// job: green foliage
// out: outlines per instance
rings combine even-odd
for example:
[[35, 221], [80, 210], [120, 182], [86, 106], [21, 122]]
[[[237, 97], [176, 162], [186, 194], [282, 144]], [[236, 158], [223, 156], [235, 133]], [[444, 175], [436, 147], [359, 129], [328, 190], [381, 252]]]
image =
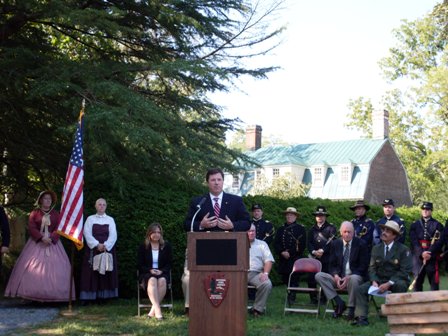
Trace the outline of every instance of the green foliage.
[[287, 199], [306, 195], [310, 188], [310, 185], [306, 185], [300, 182], [289, 173], [286, 173], [281, 176], [275, 177], [272, 181], [268, 180], [264, 174], [258, 175], [253, 187], [250, 192], [255, 195], [260, 195], [269, 196], [282, 199]]
[[[405, 89], [394, 89], [384, 95], [381, 106], [389, 111], [390, 131], [390, 138], [396, 150], [408, 173], [412, 197], [415, 205], [430, 199], [438, 208], [448, 211], [448, 193], [446, 188], [448, 163], [448, 144], [446, 135], [448, 131], [448, 96], [447, 73], [446, 24], [448, 16], [448, 4], [444, 2], [436, 6], [431, 14], [412, 22], [404, 21], [400, 28], [395, 31], [396, 45], [390, 49], [390, 54], [381, 61], [381, 66], [386, 79], [404, 85], [398, 86]], [[368, 137], [372, 135], [371, 118], [374, 107], [370, 99], [361, 97], [350, 101], [349, 106], [350, 110], [349, 119], [346, 125], [361, 131]]]
[[133, 180], [147, 185], [163, 180], [173, 183], [192, 183], [202, 180], [202, 173], [207, 167], [218, 166], [232, 170], [231, 162], [245, 156], [225, 146], [225, 133], [235, 127], [235, 120], [223, 118], [219, 107], [209, 100], [208, 93], [228, 90], [233, 84], [234, 79], [243, 76], [263, 78], [276, 68], [272, 65], [252, 68], [243, 63], [246, 59], [265, 54], [275, 47], [282, 29], [269, 20], [280, 9], [281, 1], [269, 1], [265, 7], [244, 0], [111, 2], [97, 1], [32, 1], [8, 2], [0, 8], [0, 74], [2, 78], [0, 85], [1, 124], [0, 137], [0, 163], [6, 174], [1, 182], [2, 195], [8, 195], [8, 206], [29, 210], [36, 194], [45, 187], [61, 191], [73, 138], [74, 128], [82, 98], [86, 99], [85, 133], [84, 146], [87, 189], [113, 191], [123, 197], [128, 193]]

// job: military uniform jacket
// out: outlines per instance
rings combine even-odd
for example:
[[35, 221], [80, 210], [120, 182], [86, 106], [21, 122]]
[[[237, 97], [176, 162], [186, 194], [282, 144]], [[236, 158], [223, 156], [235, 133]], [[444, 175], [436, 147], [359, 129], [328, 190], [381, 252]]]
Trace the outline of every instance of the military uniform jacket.
[[371, 281], [377, 281], [380, 285], [390, 280], [395, 282], [400, 280], [410, 283], [410, 275], [412, 272], [412, 258], [409, 249], [404, 245], [397, 241], [395, 241], [386, 259], [385, 254], [385, 246], [383, 242], [373, 247], [371, 257], [369, 268], [369, 276]]
[[321, 258], [317, 258], [322, 262], [322, 271], [328, 272], [328, 267], [330, 260], [330, 253], [331, 241], [336, 238], [336, 229], [334, 225], [326, 222], [319, 228], [317, 224], [316, 224], [311, 227], [308, 234], [308, 243], [307, 247], [310, 254], [315, 250], [323, 249], [324, 253]]
[[[422, 218], [416, 221], [411, 225], [409, 234], [411, 243], [411, 250], [413, 255], [416, 256], [421, 257], [422, 252], [427, 251], [431, 251], [431, 260], [435, 260], [437, 256], [441, 251], [444, 243], [443, 236], [444, 226], [439, 222], [432, 217], [427, 220], [426, 227]], [[434, 239], [434, 244], [431, 245], [431, 242], [436, 232], [438, 230], [438, 239]], [[419, 242], [422, 240], [430, 241], [426, 247]]]
[[268, 245], [273, 241], [274, 237], [274, 233], [275, 231], [272, 223], [262, 218], [258, 220], [252, 218], [251, 224], [255, 224], [254, 225], [256, 229], [256, 239], [258, 239], [266, 242]]
[[371, 219], [366, 216], [363, 216], [359, 218], [355, 218], [351, 221], [354, 227], [355, 232], [355, 236], [362, 239], [366, 244], [369, 250], [369, 252], [373, 244], [373, 237], [375, 229], [375, 225], [372, 219]]
[[[295, 222], [290, 224], [285, 224], [279, 228], [275, 237], [274, 246], [276, 252], [279, 256], [279, 273], [289, 273], [294, 261], [303, 256], [303, 254], [306, 244], [306, 232], [304, 226]], [[282, 257], [281, 252], [288, 251], [291, 257], [287, 260]]]
[[395, 214], [389, 218], [385, 217], [385, 216], [380, 219], [377, 221], [373, 237], [373, 244], [376, 245], [382, 242], [381, 237], [381, 229], [379, 225], [381, 224], [385, 224], [388, 220], [395, 221], [400, 227], [400, 235], [396, 241], [398, 241], [403, 244], [405, 244], [406, 236], [406, 228], [404, 220], [397, 215]]

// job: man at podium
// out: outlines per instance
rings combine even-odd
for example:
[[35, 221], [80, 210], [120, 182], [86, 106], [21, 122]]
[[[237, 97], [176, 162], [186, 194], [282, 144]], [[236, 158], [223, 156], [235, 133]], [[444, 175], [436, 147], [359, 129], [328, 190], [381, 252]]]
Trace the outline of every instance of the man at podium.
[[[241, 197], [223, 192], [224, 174], [222, 170], [217, 168], [207, 170], [206, 179], [209, 189], [209, 193], [194, 198], [190, 204], [189, 211], [184, 223], [186, 231], [248, 231], [250, 227], [250, 217]], [[193, 218], [196, 213], [194, 221]]]
[[[194, 231], [198, 232], [205, 231], [236, 231], [245, 232], [249, 230], [250, 226], [250, 216], [245, 206], [241, 197], [223, 192], [224, 174], [222, 170], [218, 168], [208, 169], [206, 176], [206, 181], [209, 189], [209, 193], [192, 199], [187, 216], [184, 223], [185, 231]], [[189, 311], [189, 271], [185, 266], [182, 278], [182, 284], [185, 300], [185, 311], [187, 315]], [[188, 265], [186, 260], [185, 265]]]

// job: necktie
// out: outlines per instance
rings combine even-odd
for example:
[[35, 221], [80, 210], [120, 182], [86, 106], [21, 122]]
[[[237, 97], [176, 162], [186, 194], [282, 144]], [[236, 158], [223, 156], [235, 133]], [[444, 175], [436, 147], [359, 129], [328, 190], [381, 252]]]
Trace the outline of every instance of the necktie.
[[389, 247], [390, 246], [386, 245], [385, 252], [385, 257], [387, 257], [389, 253]]
[[347, 242], [344, 247], [343, 259], [343, 263], [342, 276], [345, 276], [347, 265], [347, 264], [349, 260], [350, 252], [349, 245]]
[[214, 213], [216, 217], [219, 217], [220, 211], [220, 207], [218, 202], [219, 200], [220, 199], [216, 197], [214, 198], [213, 199], [215, 203], [214, 204]]

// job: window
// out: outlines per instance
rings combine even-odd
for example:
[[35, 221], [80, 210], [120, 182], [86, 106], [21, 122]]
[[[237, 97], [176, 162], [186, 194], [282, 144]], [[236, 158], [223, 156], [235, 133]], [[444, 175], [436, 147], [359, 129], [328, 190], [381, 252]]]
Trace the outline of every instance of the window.
[[322, 185], [323, 181], [323, 169], [321, 167], [317, 167], [315, 168], [314, 169], [314, 176], [313, 183], [320, 185]]
[[237, 175], [233, 175], [232, 189], [233, 188], [239, 188], [239, 176]]
[[278, 168], [273, 168], [273, 178], [276, 178], [280, 176], [280, 169]]
[[342, 166], [340, 171], [341, 175], [340, 180], [341, 178], [341, 182], [349, 182], [350, 180], [350, 170], [348, 166]]

